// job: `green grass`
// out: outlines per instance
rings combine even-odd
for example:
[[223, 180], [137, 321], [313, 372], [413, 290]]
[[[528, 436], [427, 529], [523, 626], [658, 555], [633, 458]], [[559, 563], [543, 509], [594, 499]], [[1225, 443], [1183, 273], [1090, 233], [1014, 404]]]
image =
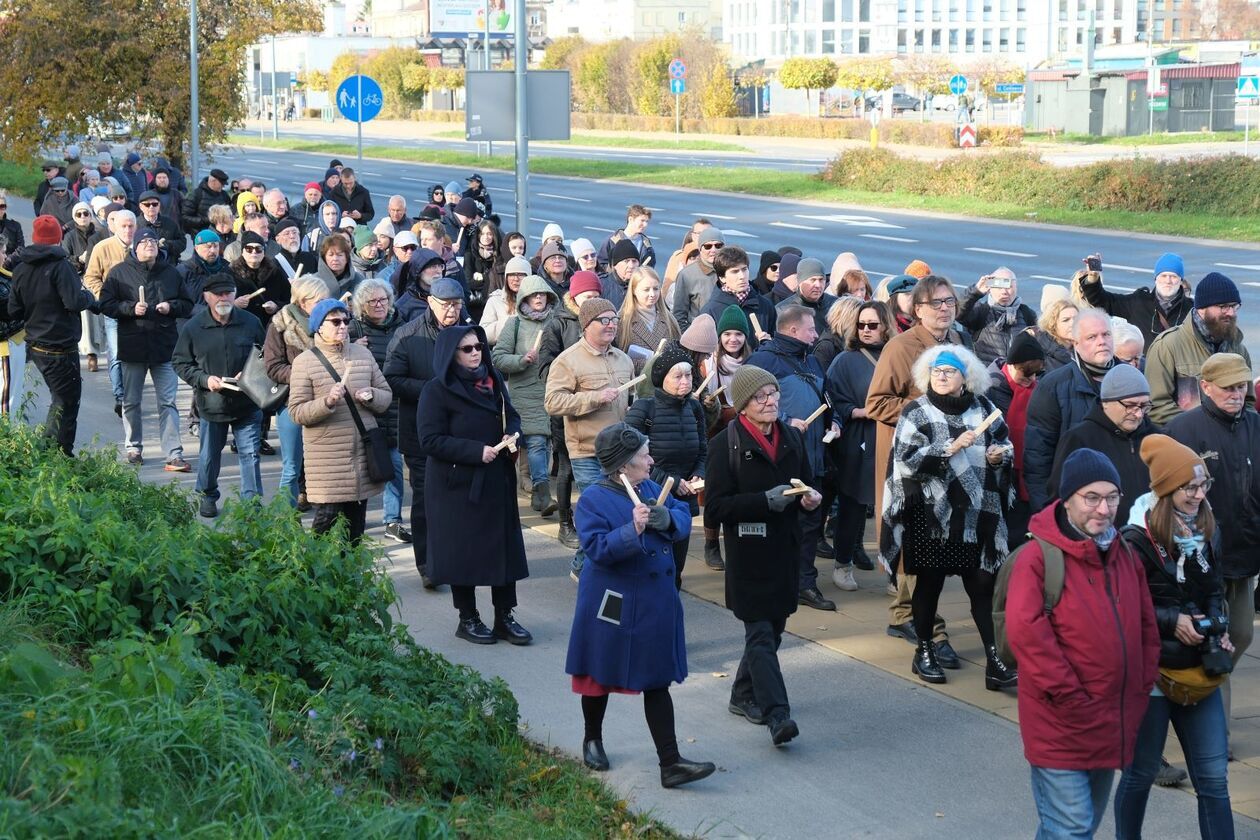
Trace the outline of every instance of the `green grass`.
[[1113, 136], [1105, 137], [1073, 133], [1056, 133], [1053, 137], [1047, 132], [1026, 132], [1024, 136], [1025, 143], [1043, 143], [1073, 145], [1106, 145], [1139, 147], [1143, 146], [1222, 142], [1242, 142], [1244, 138], [1244, 131], [1222, 131], [1214, 132], [1158, 133], [1151, 135], [1125, 136]]
[[[547, 144], [639, 149], [669, 149], [705, 151], [753, 152], [750, 148], [737, 144], [718, 141], [686, 139], [675, 140], [670, 137], [648, 138], [583, 134], [573, 134], [569, 141], [545, 141]], [[440, 138], [465, 139], [465, 131], [441, 131], [430, 136]]]
[[[530, 160], [530, 173], [595, 179], [606, 179], [690, 189], [713, 189], [716, 184], [726, 192], [777, 198], [796, 198], [895, 209], [921, 210], [975, 217], [1038, 222], [1093, 228], [1239, 241], [1260, 241], [1260, 230], [1247, 218], [1196, 213], [1143, 213], [1116, 211], [1056, 209], [1013, 204], [983, 203], [966, 199], [840, 189], [825, 183], [811, 174], [747, 168], [688, 167], [546, 157]], [[467, 153], [365, 146], [364, 158], [385, 158], [427, 164], [511, 171], [514, 167], [513, 156], [486, 158]], [[354, 154], [355, 146], [343, 143], [283, 140], [262, 142], [261, 146], [340, 155]], [[233, 138], [244, 145], [261, 145], [257, 139]]]
[[39, 183], [43, 178], [42, 172], [37, 164], [18, 164], [0, 159], [0, 188], [12, 194], [32, 198], [36, 195]]

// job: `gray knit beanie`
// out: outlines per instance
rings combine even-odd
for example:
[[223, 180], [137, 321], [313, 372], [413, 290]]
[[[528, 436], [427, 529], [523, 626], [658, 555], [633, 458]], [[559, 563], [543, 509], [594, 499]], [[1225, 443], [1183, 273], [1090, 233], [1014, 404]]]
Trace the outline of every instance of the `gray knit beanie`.
[[1151, 391], [1148, 381], [1141, 371], [1131, 365], [1123, 363], [1117, 363], [1107, 372], [1102, 381], [1100, 391], [1100, 401], [1114, 401], [1137, 396], [1150, 395]]

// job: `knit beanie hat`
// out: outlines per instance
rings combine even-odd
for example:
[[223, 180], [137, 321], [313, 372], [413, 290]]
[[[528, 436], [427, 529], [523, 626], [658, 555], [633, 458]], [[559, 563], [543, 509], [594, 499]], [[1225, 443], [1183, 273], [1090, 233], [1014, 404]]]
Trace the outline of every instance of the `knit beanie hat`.
[[371, 230], [366, 226], [360, 224], [355, 227], [353, 234], [354, 247], [356, 252], [370, 244], [375, 243], [375, 237]]
[[652, 362], [650, 379], [655, 387], [662, 387], [665, 378], [671, 369], [680, 363], [691, 365], [693, 360], [692, 353], [684, 348], [677, 341], [670, 341], [656, 358]]
[[1045, 353], [1039, 342], [1027, 332], [1020, 332], [1011, 342], [1006, 361], [1007, 364], [1019, 364], [1028, 362], [1045, 360]]
[[703, 313], [696, 317], [682, 334], [680, 340], [681, 345], [691, 351], [707, 355], [715, 352], [718, 346], [718, 333], [711, 315]]
[[929, 275], [932, 273], [930, 266], [921, 260], [915, 259], [908, 264], [904, 270], [904, 274], [920, 279]]
[[340, 177], [340, 171], [334, 167], [330, 167], [326, 170], [324, 178], [324, 182], [327, 182], [329, 178], [335, 176]]
[[595, 319], [608, 313], [616, 314], [616, 307], [607, 299], [596, 297], [585, 301], [580, 307], [579, 316], [580, 327], [584, 330]]
[[519, 256], [513, 256], [506, 264], [504, 271], [504, 275], [520, 274], [529, 276], [532, 272], [532, 268], [528, 260]]
[[245, 231], [241, 236], [239, 241], [242, 247], [247, 246], [263, 246], [265, 249], [266, 241], [259, 234], [253, 231]]
[[623, 422], [617, 422], [606, 427], [597, 434], [595, 441], [595, 453], [602, 471], [607, 475], [611, 476], [627, 463], [648, 442], [648, 438], [637, 430]]
[[724, 243], [725, 239], [722, 231], [712, 226], [702, 230], [697, 237], [696, 244], [701, 246], [707, 243], [713, 242]]
[[1158, 277], [1161, 273], [1170, 272], [1175, 274], [1179, 277], [1184, 277], [1185, 271], [1182, 257], [1174, 253], [1165, 253], [1159, 257], [1155, 264], [1153, 272], [1154, 277]]
[[60, 224], [53, 215], [40, 215], [33, 221], [32, 239], [33, 243], [39, 245], [59, 245], [62, 240], [62, 229]]
[[569, 289], [569, 293], [572, 298], [576, 298], [580, 293], [592, 291], [599, 293], [603, 291], [599, 277], [594, 272], [583, 270], [574, 273], [570, 280]]
[[1141, 371], [1129, 364], [1115, 364], [1105, 375], [1100, 386], [1100, 401], [1114, 401], [1137, 396], [1149, 395], [1151, 391], [1148, 381]]
[[331, 312], [339, 310], [349, 315], [349, 311], [345, 303], [335, 298], [327, 298], [318, 302], [313, 309], [309, 317], [309, 326], [311, 335], [315, 335], [321, 327], [324, 320]]
[[751, 326], [746, 315], [738, 305], [730, 304], [723, 312], [717, 324], [717, 333], [719, 337], [726, 331], [737, 330], [743, 333], [747, 339], [751, 336]]
[[562, 242], [552, 241], [547, 241], [543, 246], [539, 254], [540, 260], [544, 262], [548, 259], [554, 256], [568, 256]]
[[1210, 272], [1202, 278], [1194, 292], [1194, 307], [1199, 308], [1205, 308], [1216, 305], [1240, 303], [1241, 299], [1238, 288], [1230, 278], [1218, 272]]
[[462, 198], [457, 204], [454, 212], [462, 216], [470, 219], [480, 217], [482, 213], [475, 200], [471, 198]]
[[301, 231], [301, 226], [295, 219], [286, 216], [277, 223], [275, 229], [275, 236], [277, 236], [284, 231], [290, 228], [298, 229], [300, 235]]
[[549, 223], [544, 226], [542, 234], [542, 241], [545, 242], [550, 239], [556, 238], [562, 240], [564, 239], [563, 231], [560, 225], [555, 223]]
[[736, 372], [732, 378], [730, 393], [733, 407], [740, 412], [759, 390], [768, 385], [778, 385], [777, 379], [770, 373], [761, 368], [744, 363]]
[[1140, 449], [1140, 456], [1150, 470], [1150, 488], [1160, 497], [1170, 496], [1179, 487], [1194, 480], [1202, 472], [1203, 477], [1208, 474], [1203, 460], [1190, 448], [1166, 435], [1160, 434], [1152, 434], [1143, 439]]
[[304, 185], [303, 192], [310, 190], [322, 191], [322, 185], [318, 182], [312, 181], [308, 182]]
[[573, 240], [570, 247], [572, 253], [575, 259], [587, 254], [596, 253], [597, 250], [591, 241], [586, 238], [578, 238]]
[[822, 264], [819, 260], [812, 258], [806, 258], [801, 260], [798, 264], [796, 272], [798, 281], [804, 281], [812, 278], [824, 276], [824, 268]]
[[1058, 300], [1068, 298], [1070, 293], [1067, 287], [1048, 282], [1043, 288], [1041, 294], [1039, 311], [1043, 312]]
[[627, 238], [623, 238], [613, 245], [609, 253], [609, 265], [614, 266], [625, 260], [631, 259], [638, 260], [640, 255], [637, 248], [632, 241]]
[[1066, 457], [1061, 468], [1058, 498], [1062, 500], [1069, 498], [1082, 487], [1098, 481], [1111, 482], [1117, 489], [1121, 489], [1121, 480], [1117, 470], [1110, 460], [1099, 451], [1088, 448], [1081, 448], [1074, 451]]
[[200, 245], [213, 242], [222, 242], [221, 238], [215, 230], [208, 228], [197, 233], [194, 239], [194, 245]]
[[783, 255], [780, 260], [780, 268], [778, 276], [781, 279], [798, 274], [798, 268], [801, 257], [795, 254], [789, 253]]

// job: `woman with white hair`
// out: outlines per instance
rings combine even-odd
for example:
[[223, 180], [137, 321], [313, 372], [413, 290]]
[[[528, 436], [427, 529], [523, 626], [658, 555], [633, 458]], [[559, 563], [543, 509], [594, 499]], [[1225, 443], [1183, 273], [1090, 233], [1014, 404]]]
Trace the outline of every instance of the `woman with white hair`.
[[1114, 359], [1117, 364], [1128, 364], [1141, 370], [1144, 366], [1144, 353], [1145, 339], [1140, 329], [1125, 319], [1117, 316], [1112, 316], [1111, 322], [1114, 344]]
[[895, 429], [891, 469], [882, 499], [881, 560], [890, 570], [900, 554], [904, 573], [918, 575], [911, 602], [913, 623], [919, 639], [911, 670], [927, 683], [944, 683], [946, 679], [931, 639], [939, 598], [947, 575], [960, 575], [970, 600], [972, 613], [986, 653], [985, 686], [992, 691], [1017, 684], [1017, 676], [996, 654], [991, 602], [997, 570], [1008, 552], [1005, 514], [1013, 502], [1012, 466], [1013, 452], [1006, 425], [999, 415], [983, 429], [979, 429], [996, 409], [985, 395], [989, 383], [984, 365], [969, 350], [954, 345], [931, 347], [918, 357], [912, 368], [913, 383], [923, 395], [907, 404]]

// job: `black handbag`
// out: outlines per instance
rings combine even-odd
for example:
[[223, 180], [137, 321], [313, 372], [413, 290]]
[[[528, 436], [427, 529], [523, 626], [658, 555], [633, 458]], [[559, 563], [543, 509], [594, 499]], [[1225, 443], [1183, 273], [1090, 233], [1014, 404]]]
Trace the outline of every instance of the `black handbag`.
[[241, 375], [236, 379], [236, 383], [242, 392], [264, 412], [273, 413], [284, 407], [288, 400], [289, 392], [289, 385], [285, 383], [278, 383], [271, 379], [267, 372], [263, 359], [263, 350], [256, 346], [245, 361]]
[[[369, 430], [365, 427], [352, 395], [348, 391], [344, 398], [364, 445], [368, 476], [372, 482], [378, 483], [392, 480], [395, 474], [390, 447], [383, 429], [379, 425]], [[312, 347], [313, 352], [336, 382], [342, 382], [341, 377], [324, 355], [317, 347]]]

